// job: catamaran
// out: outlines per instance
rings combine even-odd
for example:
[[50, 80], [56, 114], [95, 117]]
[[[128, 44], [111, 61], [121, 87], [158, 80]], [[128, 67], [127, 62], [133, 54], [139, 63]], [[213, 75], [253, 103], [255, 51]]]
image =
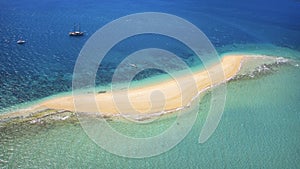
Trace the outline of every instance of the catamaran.
[[80, 25], [78, 25], [77, 31], [76, 29], [76, 25], [74, 25], [74, 28], [72, 32], [69, 32], [69, 36], [80, 36], [84, 35], [84, 32], [81, 32], [80, 29]]

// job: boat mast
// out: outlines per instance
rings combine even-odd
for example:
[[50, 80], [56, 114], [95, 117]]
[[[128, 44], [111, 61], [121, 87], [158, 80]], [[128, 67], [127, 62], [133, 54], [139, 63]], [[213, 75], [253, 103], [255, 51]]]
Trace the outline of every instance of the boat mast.
[[74, 33], [76, 30], [76, 24], [74, 22], [73, 31]]

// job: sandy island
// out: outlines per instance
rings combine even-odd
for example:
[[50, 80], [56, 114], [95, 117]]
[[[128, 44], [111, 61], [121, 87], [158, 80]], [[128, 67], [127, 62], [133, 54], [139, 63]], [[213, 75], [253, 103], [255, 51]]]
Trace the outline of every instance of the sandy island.
[[[192, 99], [200, 93], [214, 86], [227, 81], [236, 76], [240, 70], [243, 62], [254, 57], [246, 55], [237, 55], [229, 54], [223, 56], [221, 62], [201, 71], [195, 72], [189, 75], [181, 76], [175, 80], [174, 79], [146, 86], [144, 85], [140, 87], [130, 88], [127, 90], [114, 91], [113, 93], [109, 91], [102, 93], [98, 93], [94, 95], [88, 94], [83, 94], [76, 96], [76, 109], [74, 105], [74, 96], [71, 95], [47, 100], [23, 110], [19, 110], [15, 112], [0, 115], [0, 119], [27, 116], [34, 112], [47, 109], [69, 111], [73, 112], [96, 113], [101, 112], [99, 113], [103, 116], [131, 115], [132, 114], [149, 115], [161, 112], [170, 112], [178, 110], [178, 109], [189, 105]], [[212, 82], [211, 76], [217, 77]], [[96, 104], [90, 104], [94, 102], [96, 101]]]

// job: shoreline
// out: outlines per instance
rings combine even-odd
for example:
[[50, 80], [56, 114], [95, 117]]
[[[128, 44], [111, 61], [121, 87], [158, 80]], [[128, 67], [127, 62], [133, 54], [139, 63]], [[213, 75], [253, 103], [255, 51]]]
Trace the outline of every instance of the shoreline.
[[[82, 104], [75, 110], [74, 103], [74, 98], [72, 95], [48, 99], [36, 104], [25, 109], [3, 114], [0, 115], [0, 120], [12, 118], [26, 117], [30, 116], [36, 112], [40, 112], [50, 110], [54, 110], [48, 114], [57, 114], [57, 112], [82, 112], [95, 114], [100, 110], [102, 117], [134, 117], [138, 119], [145, 118], [149, 118], [159, 116], [180, 110], [189, 105], [193, 98], [217, 85], [228, 81], [235, 77], [245, 65], [245, 63], [252, 59], [263, 58], [272, 59], [273, 63], [276, 57], [260, 55], [238, 54], [223, 54], [221, 63], [224, 71], [225, 77], [224, 79], [219, 79], [213, 83], [210, 79], [207, 70], [211, 73], [217, 70], [216, 67], [220, 66], [218, 63], [205, 70], [202, 70], [195, 72], [190, 76], [183, 76], [178, 78], [183, 81], [193, 79], [195, 80], [197, 87], [197, 91], [189, 90], [189, 85], [185, 83], [179, 87], [184, 88], [184, 92], [187, 96], [183, 98], [175, 80], [171, 80], [162, 82], [156, 84], [148, 85], [131, 89], [128, 90], [128, 96], [133, 107], [126, 106], [126, 101], [121, 103], [118, 107], [114, 104], [114, 100], [111, 92], [101, 93], [97, 93], [95, 97], [97, 103], [97, 107], [91, 107], [87, 106], [90, 101], [89, 94], [83, 95], [78, 97]], [[151, 103], [150, 97], [152, 92], [157, 90], [162, 92], [165, 97], [163, 107], [157, 102], [161, 101], [161, 95], [154, 96], [154, 100], [156, 100], [154, 107]], [[125, 91], [117, 91], [113, 96], [123, 95]]]

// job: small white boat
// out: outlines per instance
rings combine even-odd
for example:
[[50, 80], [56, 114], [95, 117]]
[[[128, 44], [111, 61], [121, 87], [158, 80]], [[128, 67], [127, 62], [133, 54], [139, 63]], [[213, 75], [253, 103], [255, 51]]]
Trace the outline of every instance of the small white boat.
[[24, 40], [21, 40], [21, 39], [17, 41], [17, 44], [23, 44], [27, 41]]
[[137, 65], [135, 64], [130, 63], [129, 65], [135, 68], [137, 68]]
[[71, 32], [69, 32], [69, 36], [83, 36], [84, 34], [84, 32], [80, 31], [80, 25], [78, 25], [78, 30], [76, 30], [76, 25], [74, 25], [74, 30]]

